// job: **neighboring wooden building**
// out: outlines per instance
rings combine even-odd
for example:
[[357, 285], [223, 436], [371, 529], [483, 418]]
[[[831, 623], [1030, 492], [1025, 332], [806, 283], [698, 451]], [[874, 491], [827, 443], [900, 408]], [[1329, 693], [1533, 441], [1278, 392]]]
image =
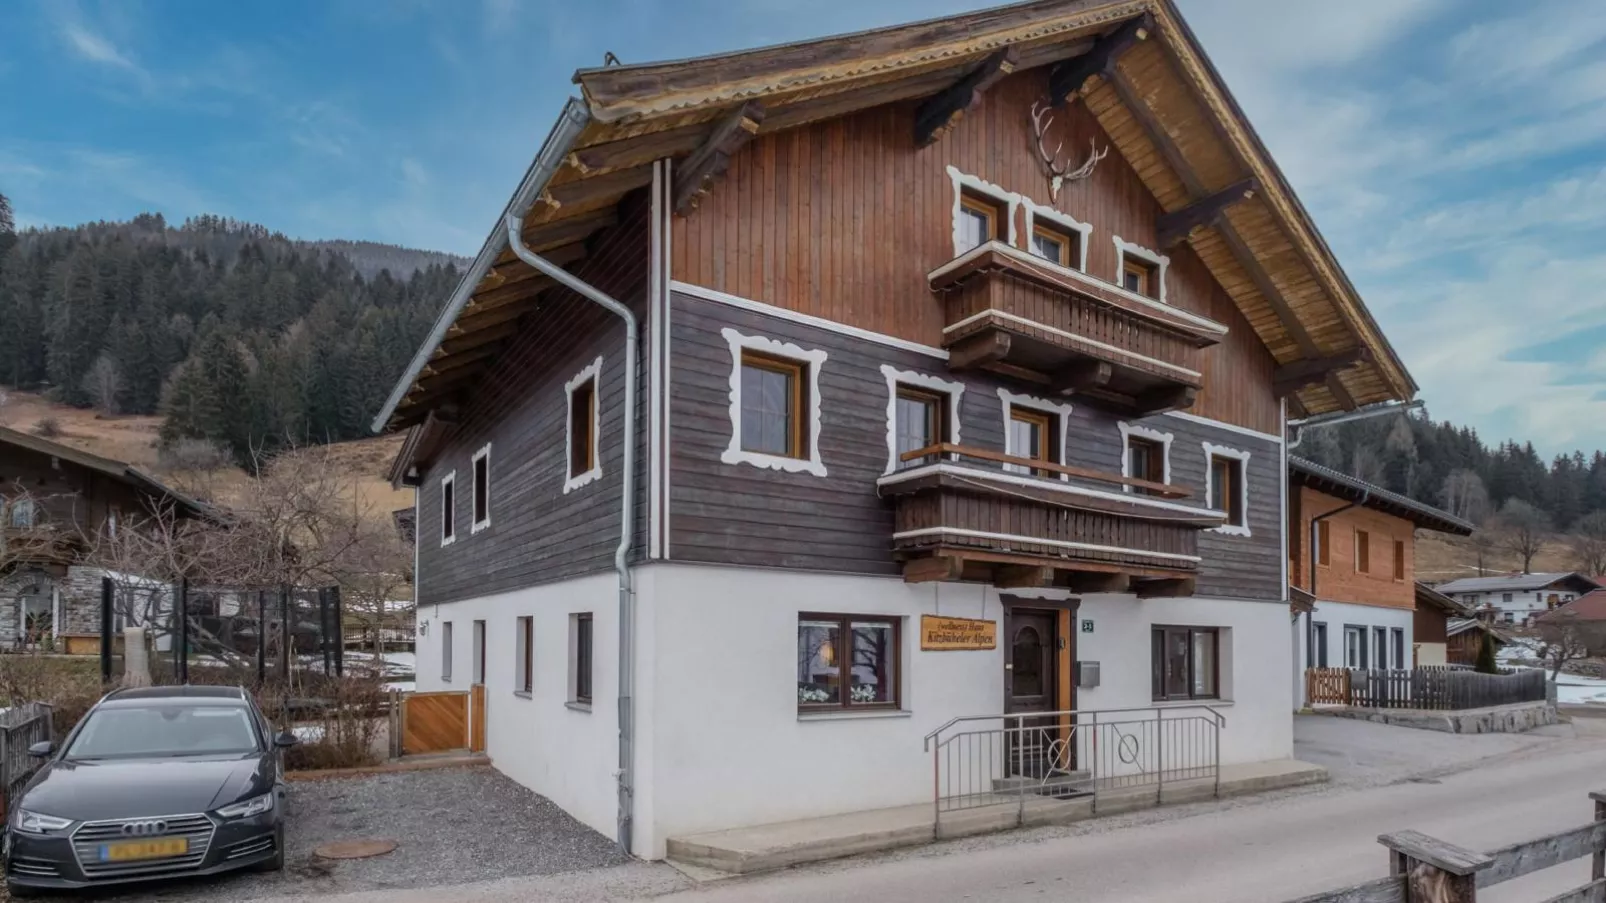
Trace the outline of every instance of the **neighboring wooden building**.
[[1445, 512], [1310, 461], [1291, 456], [1289, 466], [1292, 487], [1289, 497], [1289, 579], [1316, 598], [1316, 610], [1305, 616], [1303, 654], [1306, 667], [1401, 668], [1444, 663], [1442, 628], [1432, 634], [1438, 638], [1422, 641], [1415, 637], [1419, 597], [1414, 576], [1416, 530], [1423, 529], [1458, 535], [1470, 535], [1474, 526]]
[[1413, 621], [1414, 631], [1413, 644], [1414, 650], [1414, 665], [1440, 665], [1452, 663], [1449, 646], [1449, 625], [1454, 621], [1471, 617], [1471, 611], [1453, 599], [1438, 592], [1426, 583], [1418, 581], [1415, 585], [1415, 613]]
[[1449, 664], [1461, 665], [1475, 667], [1486, 634], [1496, 647], [1496, 651], [1512, 642], [1512, 637], [1482, 618], [1455, 618], [1447, 621], [1447, 660]]
[[1475, 611], [1479, 618], [1503, 625], [1528, 625], [1538, 616], [1555, 609], [1601, 587], [1595, 581], [1580, 573], [1536, 573], [1463, 578], [1438, 585], [1436, 589]]
[[131, 527], [164, 505], [182, 516], [201, 515], [205, 508], [128, 464], [100, 457], [39, 437], [0, 427], [0, 647], [51, 646], [63, 651], [97, 650], [100, 636], [100, 581], [103, 571], [83, 564], [84, 555], [102, 535]]
[[[958, 715], [1233, 703], [1221, 758], [1236, 763], [1291, 756], [1294, 660], [1289, 647], [1285, 419], [1412, 397], [1416, 387], [1169, 0], [1041, 1], [856, 35], [685, 61], [589, 69], [508, 208], [519, 240], [547, 261], [533, 270], [498, 224], [375, 423], [408, 434], [391, 476], [416, 488], [419, 689], [488, 684], [490, 754], [500, 769], [651, 858], [680, 834], [932, 800], [924, 734]], [[976, 649], [940, 652], [921, 638], [923, 618], [973, 618]], [[640, 321], [636, 406], [627, 410], [627, 332], [598, 290]]]

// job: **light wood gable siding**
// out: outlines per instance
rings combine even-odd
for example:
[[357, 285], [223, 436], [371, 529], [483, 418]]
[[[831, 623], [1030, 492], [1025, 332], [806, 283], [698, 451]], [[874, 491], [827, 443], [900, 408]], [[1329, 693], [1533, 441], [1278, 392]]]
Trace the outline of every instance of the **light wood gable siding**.
[[[1117, 279], [1114, 237], [1158, 251], [1155, 221], [1162, 208], [1081, 101], [1055, 110], [1049, 147], [1063, 142], [1065, 155], [1084, 160], [1091, 140], [1112, 150], [1087, 180], [1066, 183], [1051, 205], [1049, 183], [1035, 149], [1029, 108], [1046, 94], [1047, 70], [1038, 68], [1002, 80], [942, 141], [918, 150], [912, 139], [917, 102], [909, 101], [759, 137], [734, 157], [727, 174], [690, 216], [674, 219], [671, 264], [674, 279], [933, 346], [942, 345], [945, 308], [928, 286], [925, 274], [953, 258], [953, 184], [948, 165], [1092, 225], [1087, 252], [1087, 272], [1111, 283]], [[1169, 250], [1166, 297], [1173, 306], [1206, 316], [1230, 327], [1224, 342], [1203, 352], [1204, 387], [1192, 412], [1271, 434], [1279, 429], [1279, 406], [1271, 388], [1273, 359], [1241, 312], [1185, 243]], [[1024, 215], [1016, 212], [1017, 245], [1026, 247]]]
[[[675, 292], [671, 306], [670, 558], [685, 561], [887, 575], [900, 573], [890, 551], [893, 522], [893, 502], [878, 497], [876, 483], [887, 464], [887, 385], [881, 365], [959, 380], [966, 384], [959, 415], [962, 444], [1003, 451], [1004, 421], [998, 387], [1031, 394], [1030, 387], [981, 375], [952, 376], [940, 358]], [[791, 473], [720, 461], [731, 435], [730, 396], [731, 350], [720, 330], [726, 327], [828, 353], [819, 377], [821, 416], [820, 452], [828, 476]], [[1202, 561], [1197, 595], [1280, 601], [1280, 447], [1274, 441], [1170, 416], [1155, 416], [1138, 422], [1175, 435], [1171, 447], [1172, 483], [1194, 490], [1188, 503], [1204, 506], [1205, 441], [1249, 452], [1249, 538], [1204, 531], [1197, 542]], [[1066, 449], [1067, 463], [1120, 474], [1123, 445], [1118, 420], [1074, 399]]]
[[[623, 423], [624, 325], [615, 315], [569, 291], [550, 293], [535, 311], [520, 321], [520, 332], [486, 376], [466, 396], [461, 421], [423, 468], [418, 507], [418, 598], [422, 605], [483, 596], [610, 569], [619, 537]], [[638, 399], [637, 486], [634, 557], [639, 560], [645, 547], [650, 328], [646, 315], [649, 240], [648, 199], [643, 191], [622, 204], [619, 224], [592, 239], [592, 253], [574, 273], [634, 309], [642, 322]], [[567, 398], [563, 384], [602, 354], [599, 382], [601, 478], [565, 495], [562, 490], [568, 471], [566, 436]], [[490, 442], [490, 526], [472, 533], [472, 457]], [[456, 541], [441, 547], [441, 477], [455, 470]]]
[[[1329, 533], [1329, 564], [1316, 566], [1316, 594], [1319, 601], [1341, 602], [1409, 610], [1416, 608], [1414, 576], [1414, 524], [1406, 519], [1367, 507], [1354, 507], [1325, 519]], [[1310, 589], [1310, 543], [1312, 518], [1344, 508], [1350, 503], [1307, 486], [1290, 487], [1290, 580], [1303, 589]], [[1368, 572], [1357, 571], [1355, 536], [1356, 529], [1368, 532]], [[1404, 579], [1394, 579], [1394, 542], [1405, 542]]]

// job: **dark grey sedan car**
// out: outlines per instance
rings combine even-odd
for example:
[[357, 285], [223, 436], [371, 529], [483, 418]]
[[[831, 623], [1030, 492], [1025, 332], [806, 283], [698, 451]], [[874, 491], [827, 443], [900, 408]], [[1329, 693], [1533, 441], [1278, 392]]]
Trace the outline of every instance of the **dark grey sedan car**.
[[284, 862], [282, 748], [296, 742], [293, 734], [275, 736], [250, 695], [242, 689], [218, 687], [160, 687], [114, 691], [95, 705], [57, 750], [52, 744], [37, 744], [30, 752], [50, 759], [11, 806], [5, 834], [4, 861], [6, 884], [15, 897], [40, 889], [68, 889], [188, 875], [206, 875], [239, 868], [279, 869]]

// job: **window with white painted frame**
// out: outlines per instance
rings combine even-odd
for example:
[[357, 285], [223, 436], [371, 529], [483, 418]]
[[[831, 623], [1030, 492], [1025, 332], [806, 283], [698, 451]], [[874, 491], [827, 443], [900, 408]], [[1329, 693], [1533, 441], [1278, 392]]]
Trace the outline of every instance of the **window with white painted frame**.
[[[1059, 464], [1064, 464], [1064, 437], [1073, 409], [1071, 405], [1058, 403], [1031, 396], [1017, 394], [1001, 388], [997, 390], [1000, 399], [1005, 430], [1005, 453], [1009, 456]], [[1007, 471], [1017, 473], [1033, 473], [1042, 477], [1054, 477], [1053, 471], [1035, 469], [1025, 465], [1006, 463], [1002, 467]]]
[[1023, 197], [1026, 235], [1028, 240], [1028, 250], [1034, 255], [1066, 268], [1085, 272], [1088, 244], [1093, 227], [1051, 207], [1040, 206]]
[[946, 168], [952, 182], [953, 194], [952, 206], [954, 253], [956, 258], [990, 241], [998, 241], [1016, 246], [1016, 212], [1021, 203], [1020, 195], [1005, 190], [976, 176], [962, 172], [950, 165]]
[[907, 461], [901, 459], [904, 454], [942, 443], [958, 444], [960, 440], [959, 408], [965, 387], [962, 383], [883, 365], [880, 369], [887, 383], [888, 398], [887, 419], [888, 460], [884, 473], [935, 462], [933, 455]]
[[456, 508], [455, 485], [455, 470], [442, 477], [440, 485], [441, 521], [441, 543], [443, 547], [454, 542], [456, 537], [455, 528], [455, 512]]
[[[1158, 483], [1169, 484], [1171, 480], [1170, 447], [1173, 440], [1173, 434], [1142, 425], [1119, 422], [1118, 428], [1123, 438], [1123, 476]], [[1125, 491], [1141, 494], [1157, 494], [1157, 490], [1126, 486]]]
[[819, 453], [820, 412], [819, 374], [827, 359], [826, 352], [757, 336], [748, 336], [728, 327], [721, 331], [730, 348], [732, 367], [729, 383], [731, 437], [721, 460], [728, 464], [745, 464], [788, 472], [827, 476], [827, 472]]
[[491, 445], [488, 443], [472, 457], [472, 517], [471, 534], [477, 533], [490, 526], [491, 517], [490, 512]]
[[599, 478], [602, 473], [599, 450], [600, 423], [599, 384], [603, 358], [599, 356], [565, 384], [567, 402], [566, 441], [568, 463], [563, 493], [572, 492]]
[[1169, 257], [1114, 236], [1113, 240], [1116, 252], [1116, 284], [1131, 293], [1166, 303], [1166, 277], [1170, 261]]
[[1209, 508], [1225, 513], [1226, 521], [1221, 527], [1212, 528], [1217, 532], [1247, 537], [1251, 535], [1248, 519], [1249, 497], [1247, 476], [1250, 453], [1204, 441], [1203, 446], [1206, 463], [1206, 500]]

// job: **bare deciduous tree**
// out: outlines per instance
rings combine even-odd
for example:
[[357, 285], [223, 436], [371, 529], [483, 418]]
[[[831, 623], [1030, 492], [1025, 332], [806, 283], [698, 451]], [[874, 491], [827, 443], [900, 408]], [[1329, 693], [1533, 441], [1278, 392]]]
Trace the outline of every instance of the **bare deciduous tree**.
[[118, 413], [119, 400], [124, 387], [121, 373], [116, 363], [107, 355], [103, 353], [98, 357], [85, 375], [83, 387], [92, 400], [97, 410], [107, 416], [113, 416]]
[[1451, 514], [1474, 523], [1481, 522], [1489, 513], [1489, 499], [1483, 482], [1476, 472], [1466, 469], [1459, 469], [1451, 473], [1445, 478], [1441, 491], [1442, 504]]
[[1573, 533], [1568, 539], [1573, 558], [1573, 565], [1580, 572], [1590, 576], [1606, 574], [1606, 512], [1595, 511], [1583, 517], [1575, 524]]
[[1548, 515], [1520, 499], [1508, 499], [1501, 510], [1500, 517], [1502, 546], [1521, 558], [1523, 574], [1531, 573], [1533, 560], [1543, 548], [1551, 527]]
[[1542, 617], [1537, 626], [1542, 643], [1538, 657], [1550, 671], [1550, 679], [1554, 680], [1568, 662], [1599, 655], [1606, 655], [1606, 622], [1579, 619], [1576, 612], [1560, 611]]

